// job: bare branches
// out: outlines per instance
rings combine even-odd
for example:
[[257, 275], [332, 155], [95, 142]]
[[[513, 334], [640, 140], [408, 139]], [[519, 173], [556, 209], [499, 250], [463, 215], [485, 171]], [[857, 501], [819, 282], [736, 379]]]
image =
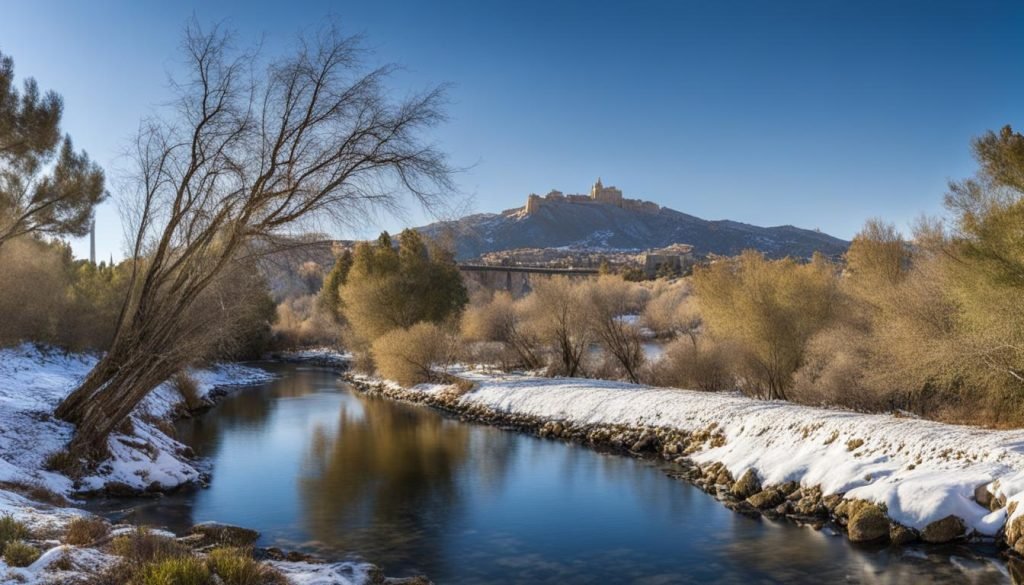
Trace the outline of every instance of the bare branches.
[[[291, 54], [265, 63], [254, 51], [238, 51], [229, 32], [217, 26], [205, 32], [195, 20], [187, 25], [182, 46], [189, 74], [173, 86], [177, 97], [166, 116], [144, 122], [132, 152], [137, 169], [125, 213], [133, 221], [133, 252], [139, 271], [133, 275], [131, 291], [112, 350], [95, 372], [57, 413], [80, 424], [80, 432], [93, 417], [96, 427], [77, 442], [92, 445], [106, 437], [105, 430], [147, 393], [157, 375], [197, 357], [191, 338], [201, 337], [202, 328], [190, 316], [196, 303], [243, 258], [250, 259], [260, 254], [258, 243], [278, 240], [299, 224], [312, 221], [330, 221], [353, 225], [374, 209], [397, 210], [406, 196], [428, 208], [439, 205], [453, 189], [452, 173], [444, 153], [422, 139], [422, 133], [444, 120], [444, 88], [433, 89], [402, 100], [392, 100], [386, 84], [395, 67], [365, 68], [365, 52], [358, 37], [345, 37], [331, 26], [300, 40]], [[161, 357], [159, 368], [139, 358], [141, 354]], [[98, 401], [100, 411], [84, 405]]]

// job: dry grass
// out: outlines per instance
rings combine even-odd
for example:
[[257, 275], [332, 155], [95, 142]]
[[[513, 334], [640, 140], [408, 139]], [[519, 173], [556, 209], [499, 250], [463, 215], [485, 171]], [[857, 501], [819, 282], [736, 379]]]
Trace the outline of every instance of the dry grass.
[[110, 532], [110, 527], [108, 523], [101, 518], [94, 516], [82, 516], [76, 518], [70, 522], [62, 541], [66, 544], [80, 546], [90, 545], [99, 541], [108, 536]]
[[13, 567], [26, 567], [30, 565], [41, 556], [41, 552], [35, 547], [20, 540], [16, 540], [5, 544], [3, 551], [3, 559], [6, 564]]

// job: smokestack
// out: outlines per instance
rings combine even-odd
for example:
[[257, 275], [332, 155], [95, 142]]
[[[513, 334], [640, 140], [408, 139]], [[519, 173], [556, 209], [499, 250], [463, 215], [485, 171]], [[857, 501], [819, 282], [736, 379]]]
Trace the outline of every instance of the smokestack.
[[95, 217], [92, 220], [90, 231], [90, 261], [92, 265], [96, 265], [96, 258], [95, 235]]

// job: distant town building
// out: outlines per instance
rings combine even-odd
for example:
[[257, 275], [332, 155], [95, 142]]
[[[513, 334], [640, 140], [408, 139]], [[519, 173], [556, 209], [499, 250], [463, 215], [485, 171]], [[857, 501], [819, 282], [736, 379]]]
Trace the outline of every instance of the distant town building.
[[529, 194], [523, 212], [527, 215], [537, 213], [546, 202], [563, 202], [583, 204], [601, 204], [650, 213], [657, 213], [662, 209], [658, 204], [648, 201], [624, 198], [621, 190], [613, 186], [605, 187], [599, 177], [592, 186], [589, 194], [566, 194], [557, 190], [553, 190], [543, 197], [534, 193]]

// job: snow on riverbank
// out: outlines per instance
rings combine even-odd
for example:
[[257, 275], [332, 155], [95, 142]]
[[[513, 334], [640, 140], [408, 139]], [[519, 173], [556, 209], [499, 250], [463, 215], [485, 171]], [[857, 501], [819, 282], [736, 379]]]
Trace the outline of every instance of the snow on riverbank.
[[[197, 480], [201, 473], [183, 456], [184, 446], [161, 431], [149, 420], [158, 419], [167, 420], [182, 398], [169, 384], [162, 384], [143, 401], [132, 418], [135, 435], [113, 434], [109, 440], [111, 457], [92, 474], [83, 478], [77, 486], [66, 476], [44, 469], [47, 457], [63, 448], [72, 435], [73, 427], [52, 417], [53, 409], [86, 375], [98, 359], [95, 355], [71, 354], [25, 344], [14, 348], [0, 349], [0, 482], [41, 485], [58, 494], [67, 495], [79, 490], [96, 490], [115, 482], [140, 490], [153, 485], [164, 489]], [[234, 364], [226, 364], [193, 371], [202, 397], [216, 387], [257, 383], [271, 377], [265, 370]]]
[[[3, 483], [19, 485], [19, 491], [37, 485], [63, 496], [73, 496], [76, 491], [99, 489], [116, 482], [141, 490], [155, 483], [167, 489], [199, 478], [199, 472], [183, 453], [186, 447], [158, 429], [159, 421], [169, 422], [182, 397], [166, 382], [144, 400], [132, 417], [133, 435], [115, 434], [109, 439], [111, 458], [99, 466], [96, 472], [75, 484], [69, 477], [44, 469], [47, 456], [62, 449], [73, 433], [72, 426], [51, 417], [54, 407], [82, 380], [97, 361], [97, 356], [68, 353], [24, 344], [15, 348], [0, 349], [0, 516], [11, 516], [48, 547], [36, 561], [26, 568], [8, 567], [0, 557], [0, 584], [49, 585], [76, 582], [117, 562], [119, 558], [96, 548], [61, 545], [57, 539], [74, 518], [89, 514], [79, 509], [44, 504], [4, 488]], [[320, 564], [300, 562], [270, 562], [295, 585], [356, 585], [368, 582], [373, 565], [357, 563]], [[272, 377], [267, 371], [237, 364], [220, 364], [190, 372], [197, 383], [199, 396], [206, 397], [216, 388], [259, 383]], [[112, 534], [124, 533], [132, 529], [119, 527]], [[168, 537], [173, 534], [155, 531]]]
[[[609, 381], [468, 373], [460, 374], [478, 384], [458, 400], [466, 406], [483, 405], [496, 411], [583, 424], [615, 424], [672, 428], [692, 432], [714, 426], [726, 437], [724, 445], [706, 448], [691, 456], [698, 463], [722, 462], [735, 478], [753, 467], [766, 485], [798, 480], [805, 486], [821, 486], [825, 494], [844, 493], [846, 498], [867, 500], [886, 505], [890, 518], [916, 530], [952, 514], [964, 519], [969, 529], [992, 536], [1006, 523], [1007, 505], [991, 512], [974, 500], [976, 487], [987, 484], [990, 492], [1006, 497], [1012, 510], [1014, 501], [1024, 499], [1024, 431], [996, 431], [886, 415], [873, 415], [800, 406], [785, 402], [752, 400], [736, 393], [712, 393], [647, 387]], [[437, 393], [436, 386], [424, 386], [421, 391]]]

